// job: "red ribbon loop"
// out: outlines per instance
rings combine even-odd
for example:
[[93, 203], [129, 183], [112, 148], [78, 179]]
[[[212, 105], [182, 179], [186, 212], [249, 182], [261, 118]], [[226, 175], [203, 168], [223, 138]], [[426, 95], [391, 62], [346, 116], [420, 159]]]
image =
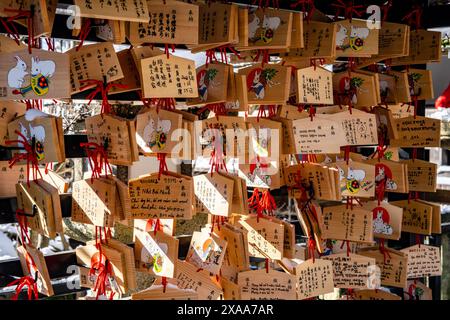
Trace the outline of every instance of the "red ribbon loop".
[[91, 21], [90, 19], [86, 19], [80, 31], [79, 36], [80, 43], [79, 44], [76, 48], [77, 53], [83, 45], [84, 43], [84, 42], [89, 34], [91, 29]]
[[407, 21], [405, 22], [416, 30], [421, 28], [421, 23], [423, 10], [421, 6], [418, 5], [414, 5], [412, 10], [407, 14], [403, 17], [401, 21]]
[[105, 173], [105, 178], [108, 174], [108, 170], [111, 175], [112, 173], [112, 169], [109, 163], [105, 146], [102, 146], [96, 143], [89, 142], [87, 143], [80, 143], [80, 147], [85, 148], [90, 166], [92, 171], [91, 181], [100, 178], [104, 167]]
[[157, 158], [159, 162], [159, 172], [158, 179], [161, 179], [161, 175], [164, 174], [165, 174], [168, 172], [168, 168], [167, 164], [166, 159], [167, 154], [163, 153], [158, 153], [157, 156]]
[[337, 2], [330, 5], [336, 8], [335, 21], [339, 17], [342, 12], [344, 12], [344, 15], [345, 19], [349, 19], [351, 23], [354, 14], [361, 18], [364, 13], [365, 13], [365, 10], [363, 5], [354, 5], [354, 1], [347, 1], [347, 3], [345, 3], [341, 0], [335, 0], [335, 2]]
[[129, 87], [127, 85], [115, 83], [111, 83], [107, 84], [106, 81], [95, 80], [93, 79], [86, 80], [81, 80], [79, 84], [86, 84], [80, 88], [81, 91], [85, 90], [94, 86], [94, 91], [89, 94], [86, 98], [89, 100], [88, 104], [89, 106], [94, 98], [100, 93], [102, 98], [102, 105], [101, 114], [109, 114], [112, 112], [112, 108], [110, 104], [108, 99], [108, 95], [109, 91], [113, 88], [118, 88], [125, 89]]
[[37, 284], [34, 278], [30, 276], [25, 276], [20, 278], [13, 281], [6, 285], [6, 287], [12, 286], [16, 285], [15, 294], [12, 298], [12, 300], [18, 300], [20, 293], [24, 287], [27, 287], [27, 292], [28, 300], [34, 300], [32, 299], [38, 300], [38, 291]]
[[7, 22], [9, 23], [9, 28], [2, 19], [2, 22], [8, 34], [13, 36], [13, 39], [15, 39], [17, 44], [20, 44], [19, 40], [19, 34], [17, 28], [13, 22], [17, 20], [25, 19], [27, 20], [28, 40], [28, 50], [30, 55], [32, 52], [32, 48], [35, 47], [34, 28], [34, 5], [29, 9], [31, 10], [13, 9], [7, 8], [3, 10], [8, 13], [15, 13], [15, 15], [7, 18]]

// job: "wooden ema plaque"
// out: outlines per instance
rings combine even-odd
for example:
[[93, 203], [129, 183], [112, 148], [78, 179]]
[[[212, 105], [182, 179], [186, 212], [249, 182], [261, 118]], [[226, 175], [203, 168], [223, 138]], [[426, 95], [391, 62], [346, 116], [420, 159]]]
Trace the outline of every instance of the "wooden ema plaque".
[[53, 296], [54, 292], [48, 270], [45, 258], [42, 252], [38, 249], [27, 243], [26, 249], [24, 246], [18, 246], [17, 251], [18, 255], [22, 269], [24, 275], [30, 276], [34, 279], [37, 271], [37, 283], [36, 283], [39, 294], [40, 293], [47, 296]]
[[315, 154], [338, 153], [340, 152], [340, 147], [346, 145], [346, 139], [343, 131], [339, 130], [339, 125], [337, 121], [326, 119], [321, 119], [317, 117], [312, 122], [311, 119], [307, 118], [295, 120], [292, 123], [296, 154]]
[[348, 255], [345, 253], [339, 253], [326, 256], [323, 256], [322, 259], [329, 260], [333, 263], [333, 271], [334, 287], [338, 288], [359, 289], [367, 289], [370, 284], [370, 279], [371, 271], [375, 266], [375, 259], [351, 253]]
[[422, 30], [416, 30], [410, 32], [409, 49], [409, 53], [407, 56], [398, 58], [392, 60], [392, 65], [424, 64], [435, 61], [440, 61], [442, 56], [440, 38], [441, 40], [441, 32]]
[[382, 27], [379, 31], [379, 49], [378, 56], [388, 56], [390, 57], [407, 55], [409, 50], [404, 50], [409, 48], [410, 27], [405, 24], [399, 24], [383, 21]]
[[350, 76], [348, 72], [341, 72], [333, 74], [333, 86], [338, 98], [341, 99], [341, 104], [347, 103], [350, 98], [353, 107], [362, 107], [374, 105], [378, 105], [381, 99], [377, 90], [378, 79], [372, 74], [368, 74], [360, 72], [356, 72], [352, 71]]
[[402, 207], [395, 206], [385, 201], [381, 202], [378, 206], [378, 201], [371, 201], [363, 203], [363, 208], [372, 212], [373, 222], [373, 234], [375, 238], [388, 239], [396, 240], [400, 239], [402, 227], [403, 211]]
[[[135, 227], [133, 235], [134, 233], [135, 244], [134, 251], [136, 263], [136, 270], [158, 276], [172, 278], [175, 276], [175, 267], [178, 256], [179, 240], [161, 231], [153, 232], [149, 223], [147, 222], [145, 230], [141, 230]], [[153, 222], [151, 225], [153, 225], [157, 222]]]
[[247, 235], [248, 247], [249, 255], [254, 257], [274, 259], [277, 260], [281, 260], [283, 256], [284, 246], [284, 225], [281, 223], [272, 221], [268, 218], [261, 218], [258, 220], [255, 216], [251, 216], [237, 222], [237, 226], [246, 231]]
[[94, 179], [92, 182], [91, 179], [87, 179], [74, 182], [72, 188], [72, 213], [71, 217], [72, 221], [91, 224], [102, 227], [114, 227], [114, 216], [116, 208], [116, 204], [115, 200], [116, 194], [116, 189], [115, 185], [99, 179]]
[[322, 233], [321, 236], [324, 239], [346, 240], [350, 241], [370, 244], [373, 243], [372, 212], [358, 207], [351, 209], [343, 205], [338, 206], [326, 207], [322, 209], [322, 213], [318, 215], [320, 228]]
[[433, 276], [442, 276], [442, 271], [441, 256], [439, 247], [435, 247], [421, 244], [410, 247], [400, 250], [408, 256], [407, 263], [407, 279], [415, 279]]
[[365, 198], [371, 198], [375, 196], [375, 166], [363, 163], [364, 162], [351, 161], [347, 166], [347, 162], [336, 162], [335, 165], [339, 172], [339, 188], [342, 196]]
[[149, 16], [146, 21], [136, 22], [130, 22], [129, 26], [128, 39], [132, 44], [137, 45], [144, 43], [158, 43], [173, 44], [198, 45], [199, 13], [199, 6], [179, 1], [169, 1], [165, 3], [161, 0], [152, 0], [147, 1]]
[[98, 116], [89, 117], [85, 119], [86, 127], [86, 132], [88, 137], [88, 141], [92, 143], [96, 143], [102, 146], [106, 143], [107, 147], [106, 149], [108, 160], [111, 164], [118, 165], [131, 165], [133, 162], [138, 160], [138, 153], [136, 141], [136, 135], [134, 129], [134, 123], [130, 121], [117, 117], [109, 115], [96, 115]]
[[223, 299], [226, 300], [241, 300], [240, 291], [240, 286], [236, 283], [222, 276], [220, 279], [222, 288], [223, 290]]
[[411, 201], [405, 200], [397, 201], [391, 202], [391, 204], [401, 207], [403, 210], [402, 231], [407, 232], [420, 234], [427, 235], [431, 235], [432, 225], [432, 215], [433, 207], [424, 203], [418, 201], [412, 200]]
[[238, 16], [238, 9], [237, 5], [232, 5], [221, 3], [217, 3], [212, 6], [208, 4], [199, 4], [199, 19], [198, 38], [198, 42], [203, 50], [203, 46], [210, 46], [215, 47], [229, 43], [234, 42], [236, 39], [235, 35]]
[[18, 209], [23, 209], [25, 213], [29, 215], [33, 214], [33, 208], [35, 208], [35, 216], [27, 218], [28, 224], [31, 229], [49, 238], [56, 238], [56, 224], [52, 196], [41, 185], [45, 182], [42, 180], [38, 180], [34, 181], [30, 181], [30, 186], [28, 187], [26, 183], [22, 183], [16, 184], [17, 200]]
[[300, 264], [295, 267], [295, 275], [297, 282], [297, 299], [300, 300], [306, 299], [333, 292], [334, 291], [333, 272], [333, 265], [332, 261], [320, 259], [315, 259], [314, 261], [310, 259]]
[[[20, 132], [26, 139], [26, 142], [31, 145], [34, 136], [36, 141], [35, 150], [38, 162], [42, 164], [50, 162], [64, 162], [65, 158], [64, 145], [64, 141], [62, 129], [62, 119], [48, 115], [35, 117], [29, 122], [24, 115], [8, 123], [8, 135], [10, 140], [14, 140], [23, 141], [24, 139], [17, 134], [16, 131]], [[13, 150], [12, 155], [23, 152], [22, 150], [18, 151]], [[20, 142], [16, 145], [22, 148], [24, 144]]]
[[241, 287], [240, 294], [242, 300], [296, 300], [296, 280], [294, 276], [286, 273], [272, 270], [267, 271], [265, 270], [256, 270], [254, 271], [248, 271], [240, 272], [238, 276], [238, 285]]
[[225, 268], [235, 268], [237, 272], [247, 270], [249, 265], [248, 246], [246, 242], [245, 234], [239, 229], [230, 224], [226, 223], [220, 227], [220, 230], [216, 228], [215, 232], [219, 237], [227, 242], [227, 245], [223, 262], [222, 266], [222, 270]]
[[337, 26], [337, 32], [335, 41], [336, 47], [336, 57], [369, 57], [378, 54], [378, 46], [379, 30], [375, 28], [369, 28], [366, 20], [358, 20], [354, 19], [352, 20], [347, 20], [336, 22]]
[[358, 290], [354, 293], [353, 298], [355, 300], [394, 300], [392, 301], [402, 300], [401, 296], [396, 295], [384, 290], [378, 289], [374, 289], [376, 290]]
[[220, 272], [221, 267], [225, 254], [227, 246], [227, 242], [215, 235], [204, 232], [194, 232], [192, 237], [190, 246], [186, 257], [186, 261], [201, 269], [208, 271], [217, 276]]
[[320, 67], [310, 67], [308, 68], [300, 69], [296, 71], [297, 83], [297, 88], [298, 92], [297, 97], [297, 102], [307, 104], [333, 104], [333, 91], [332, 72]]
[[8, 126], [9, 122], [13, 121], [15, 118], [24, 114], [26, 110], [26, 104], [13, 101], [2, 101], [0, 104], [0, 146], [6, 146], [5, 141], [7, 141], [9, 137], [8, 136]]
[[119, 20], [135, 22], [148, 22], [149, 17], [149, 13], [146, 1], [144, 0], [103, 1], [80, 0], [74, 0], [74, 4], [78, 7], [79, 12], [78, 13], [81, 17], [112, 20]]
[[[0, 181], [16, 181], [20, 184], [26, 182], [26, 164], [22, 165], [17, 165], [17, 164], [10, 168], [8, 161], [0, 161]], [[17, 196], [16, 191], [16, 185], [12, 183], [3, 183], [0, 187], [0, 198], [11, 198]]]
[[213, 277], [210, 277], [209, 272], [202, 270], [198, 270], [198, 268], [189, 263], [185, 261], [177, 260], [176, 267], [176, 274], [175, 278], [178, 287], [182, 289], [191, 289], [197, 292], [199, 300], [218, 300], [220, 296], [223, 292], [220, 286], [220, 284], [215, 281]]
[[182, 128], [183, 116], [175, 112], [164, 110], [154, 110], [157, 108], [152, 108], [137, 115], [136, 122], [136, 138], [137, 144], [142, 152], [146, 155], [154, 155], [157, 153], [161, 153], [172, 154], [175, 148], [180, 142], [180, 137], [177, 138], [177, 130]]
[[193, 99], [188, 101], [188, 104], [198, 105], [201, 104], [223, 103], [227, 101], [227, 91], [233, 88], [230, 82], [234, 82], [234, 72], [232, 66], [223, 63], [213, 62], [196, 69], [196, 76], [198, 87], [198, 98]]
[[[50, 35], [52, 31], [53, 25], [55, 18], [58, 1], [56, 0], [16, 0], [12, 1], [3, 1], [0, 5], [0, 17], [8, 17], [15, 16], [18, 12], [6, 12], [5, 9], [22, 10], [30, 10], [32, 5], [34, 6], [34, 12], [32, 26], [33, 24], [33, 33], [35, 38], [45, 35]], [[26, 19], [19, 19], [17, 23], [25, 27], [27, 27]], [[16, 43], [14, 42], [13, 46], [18, 47]]]
[[335, 42], [336, 38], [337, 26], [329, 23], [315, 21], [311, 21], [308, 23], [303, 25], [304, 47], [302, 48], [298, 48], [290, 49], [289, 52], [284, 54], [284, 59], [291, 60], [297, 60], [306, 59], [309, 61], [311, 57], [316, 59], [325, 58], [331, 58], [336, 56], [336, 49]]
[[354, 109], [351, 113], [347, 111], [340, 112], [333, 114], [325, 114], [317, 115], [314, 121], [318, 118], [322, 118], [338, 122], [339, 127], [336, 129], [339, 131], [343, 131], [346, 140], [345, 144], [350, 146], [359, 145], [377, 145], [378, 143], [377, 124], [375, 115]]
[[131, 204], [131, 215], [133, 219], [166, 218], [191, 219], [193, 214], [193, 183], [191, 177], [173, 174], [162, 174], [161, 179], [157, 178], [160, 174], [157, 173], [129, 180], [129, 192]]
[[219, 173], [214, 174], [210, 173], [209, 174], [199, 175], [193, 177], [195, 195], [197, 200], [196, 205], [198, 211], [210, 214], [228, 217], [231, 213], [231, 208], [234, 184], [234, 180], [224, 176]]
[[140, 61], [141, 79], [142, 89], [144, 98], [194, 98], [198, 96], [198, 90], [195, 71], [195, 63], [191, 60], [171, 55], [168, 59], [166, 55], [161, 55], [155, 57], [145, 58]]
[[433, 300], [433, 294], [432, 290], [423, 283], [419, 281], [415, 280], [409, 280], [407, 283], [406, 289], [404, 289], [404, 300]]
[[412, 115], [411, 117], [400, 118], [395, 121], [397, 131], [399, 135], [399, 139], [393, 140], [391, 138], [390, 145], [393, 147], [408, 147], [413, 148], [436, 147], [440, 147], [440, 130], [441, 122], [440, 120], [417, 116], [415, 119]]
[[109, 83], [123, 78], [124, 76], [120, 63], [112, 43], [107, 42], [97, 44], [82, 46], [77, 52], [75, 48], [70, 50], [68, 54], [70, 57], [70, 68], [71, 90], [71, 94], [77, 93], [81, 91], [81, 88], [88, 89], [92, 88], [94, 86], [88, 86], [80, 81], [87, 80], [93, 80], [104, 81], [106, 76], [106, 82]]
[[403, 163], [407, 164], [409, 191], [428, 192], [436, 192], [437, 178], [437, 165], [433, 163], [426, 161], [416, 159], [414, 160], [402, 160]]
[[245, 75], [246, 77], [246, 89], [248, 93], [248, 104], [283, 104], [288, 100], [290, 87], [291, 75], [291, 67], [286, 67], [281, 65], [271, 64], [260, 65], [256, 65], [239, 70], [238, 76]]

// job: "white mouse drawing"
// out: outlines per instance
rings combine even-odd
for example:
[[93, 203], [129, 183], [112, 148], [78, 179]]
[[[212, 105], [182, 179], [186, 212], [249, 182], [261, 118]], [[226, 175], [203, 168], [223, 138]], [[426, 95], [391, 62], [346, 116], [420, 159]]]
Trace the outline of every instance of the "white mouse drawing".
[[264, 14], [263, 24], [263, 28], [267, 28], [270, 29], [275, 30], [279, 27], [281, 23], [281, 19], [278, 17], [268, 17], [265, 15]]
[[365, 176], [366, 176], [365, 171], [361, 170], [355, 170], [349, 167], [348, 169], [348, 173], [347, 178], [349, 180], [355, 180], [360, 181], [364, 180]]
[[254, 38], [258, 29], [260, 25], [260, 19], [254, 13], [253, 18], [253, 19], [248, 25], [248, 30], [249, 34], [248, 38], [250, 39]]
[[353, 38], [357, 38], [366, 39], [369, 35], [369, 30], [368, 28], [360, 27], [356, 27], [352, 26], [351, 28], [350, 37]]
[[27, 65], [19, 56], [15, 56], [16, 62], [17, 62], [15, 67], [8, 71], [8, 86], [11, 88], [20, 89], [23, 85], [24, 80], [25, 76], [29, 73], [25, 70], [27, 69]]
[[37, 141], [44, 142], [45, 140], [45, 130], [43, 126], [37, 126], [33, 127], [30, 123], [29, 127], [30, 129], [30, 138], [35, 137]]
[[31, 74], [34, 76], [41, 74], [45, 77], [52, 77], [55, 71], [56, 67], [55, 63], [53, 61], [49, 60], [40, 61], [39, 57], [32, 57], [32, 61]]
[[339, 24], [340, 28], [338, 32], [336, 34], [336, 46], [340, 46], [339, 47], [344, 45], [345, 40], [347, 37], [348, 30], [343, 25]]

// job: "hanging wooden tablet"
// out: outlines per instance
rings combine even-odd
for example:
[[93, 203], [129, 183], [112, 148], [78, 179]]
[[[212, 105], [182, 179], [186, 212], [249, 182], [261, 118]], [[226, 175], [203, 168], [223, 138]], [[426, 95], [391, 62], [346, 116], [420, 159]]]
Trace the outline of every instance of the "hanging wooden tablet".
[[432, 300], [433, 298], [433, 293], [431, 289], [421, 282], [416, 280], [408, 280], [406, 288], [404, 290], [404, 300]]
[[288, 100], [289, 96], [291, 69], [290, 67], [286, 67], [278, 64], [268, 64], [262, 65], [258, 64], [246, 68], [238, 70], [238, 75], [246, 75], [246, 89], [248, 93], [248, 103], [251, 104], [265, 105], [270, 104], [283, 104]]
[[[38, 184], [43, 180], [37, 180], [35, 181], [31, 181], [29, 186], [25, 183], [16, 184], [17, 202], [18, 209], [22, 209], [28, 215], [35, 215], [31, 217], [28, 217], [29, 228], [47, 237], [52, 239], [56, 237], [56, 233], [55, 216], [54, 212], [52, 194], [48, 192]], [[61, 216], [61, 212], [59, 212], [59, 216]]]
[[408, 80], [410, 91], [410, 95], [415, 97], [419, 100], [433, 99], [434, 97], [432, 74], [430, 70], [413, 69], [409, 69], [408, 73]]
[[293, 16], [292, 12], [285, 10], [281, 10], [270, 8], [250, 8], [248, 11], [248, 48], [239, 48], [240, 50], [249, 49], [287, 49], [291, 44]]
[[106, 82], [109, 83], [123, 78], [124, 76], [120, 63], [112, 43], [105, 42], [90, 45], [82, 46], [78, 51], [74, 48], [67, 52], [70, 58], [70, 68], [71, 94], [77, 93], [83, 90], [92, 88], [96, 85], [89, 86], [81, 81], [91, 80], [104, 81], [106, 78]]
[[41, 172], [43, 176], [43, 180], [49, 184], [53, 187], [56, 188], [59, 194], [66, 193], [67, 193], [69, 188], [69, 184], [63, 177], [52, 170], [47, 170], [47, 172]]
[[138, 153], [136, 139], [136, 135], [132, 134], [131, 126], [134, 130], [134, 122], [115, 116], [102, 114], [91, 117], [85, 119], [88, 142], [95, 143], [102, 146], [107, 145], [106, 150], [108, 160], [111, 164], [118, 165], [131, 165], [134, 161], [138, 161]]
[[27, 49], [27, 45], [21, 42], [18, 45], [15, 40], [5, 35], [0, 35], [0, 53], [4, 53], [11, 52], [20, 51], [24, 49]]
[[348, 208], [344, 205], [332, 206], [323, 208], [321, 214], [318, 214], [318, 218], [321, 231], [321, 237], [324, 239], [330, 239], [345, 240], [364, 243], [373, 243], [372, 212], [358, 207], [352, 209]]
[[42, 252], [38, 249], [34, 247], [30, 244], [26, 244], [26, 248], [23, 246], [18, 246], [17, 251], [18, 255], [22, 269], [24, 275], [30, 276], [34, 279], [37, 272], [37, 286], [38, 292], [49, 297], [54, 295], [54, 291], [49, 274], [45, 258]]
[[336, 48], [336, 57], [365, 57], [378, 54], [378, 44], [379, 30], [368, 28], [366, 20], [354, 20], [347, 20], [336, 22], [337, 26], [336, 41], [335, 40]]
[[195, 70], [195, 63], [191, 60], [170, 55], [169, 59], [165, 54], [160, 56], [147, 58], [141, 60], [141, 81], [143, 94], [144, 98], [194, 98], [198, 96], [198, 91]]
[[134, 252], [133, 248], [120, 241], [116, 239], [108, 239], [107, 245], [111, 248], [116, 250], [122, 253], [124, 259], [125, 269], [126, 285], [128, 290], [132, 291], [137, 289], [136, 276], [135, 259]]
[[404, 208], [403, 212], [402, 231], [414, 233], [427, 235], [431, 235], [432, 219], [432, 206], [413, 200], [410, 201], [406, 200], [397, 201], [391, 202], [391, 204]]
[[167, 286], [153, 284], [150, 288], [131, 294], [131, 300], [198, 300], [198, 294], [194, 290], [188, 289], [179, 289], [175, 284], [168, 283]]
[[[56, 13], [56, 10], [58, 1], [54, 0], [17, 0], [13, 1], [5, 1], [0, 4], [0, 17], [9, 17], [17, 15], [17, 10], [10, 13], [5, 11], [5, 9], [19, 10], [28, 11], [33, 7], [34, 13], [32, 21], [33, 35], [37, 37], [51, 34]], [[26, 27], [27, 27], [27, 19], [20, 19], [16, 22]]]
[[306, 188], [313, 188], [314, 199], [318, 200], [341, 201], [341, 194], [339, 188], [339, 173], [337, 169], [324, 166], [314, 163], [303, 163], [305, 164], [294, 165], [286, 167], [284, 169], [287, 187], [296, 187], [298, 183], [298, 180], [301, 176], [301, 183], [305, 185]]
[[249, 213], [248, 202], [248, 195], [246, 181], [242, 178], [236, 175], [225, 172], [220, 172], [220, 175], [224, 176], [233, 180], [234, 181], [233, 188], [233, 193], [231, 207], [231, 212], [235, 214], [246, 215]]
[[218, 173], [199, 175], [193, 177], [194, 189], [196, 200], [197, 211], [227, 217], [231, 214], [231, 207], [234, 185], [234, 179], [231, 179]]
[[293, 130], [296, 154], [313, 154], [336, 153], [340, 153], [340, 147], [346, 145], [346, 139], [342, 130], [340, 130], [338, 122], [333, 120], [317, 118], [317, 117], [312, 121], [308, 118], [293, 120]]
[[415, 279], [434, 276], [442, 276], [442, 269], [440, 248], [423, 244], [419, 244], [400, 250], [408, 256], [407, 271], [407, 275], [408, 279]]
[[215, 62], [204, 65], [196, 69], [196, 78], [198, 90], [198, 97], [195, 98], [188, 101], [188, 104], [198, 105], [199, 104], [206, 104], [223, 103], [227, 101], [227, 97], [229, 86], [230, 76], [233, 68], [231, 65]]
[[400, 24], [383, 21], [381, 28], [379, 30], [379, 39], [378, 43], [379, 49], [378, 56], [383, 57], [395, 57], [408, 55], [409, 51], [408, 49], [409, 47], [410, 27], [405, 24]]
[[[24, 116], [18, 118], [8, 124], [8, 135], [10, 140], [15, 140], [24, 141], [23, 137], [27, 138], [25, 142], [31, 145], [34, 137], [36, 139], [35, 150], [37, 157], [38, 163], [59, 162], [65, 161], [64, 140], [62, 136], [62, 122], [53, 116], [49, 115], [35, 117], [32, 121], [28, 121]], [[17, 153], [25, 152], [25, 150], [12, 151], [13, 156]], [[17, 143], [17, 147], [24, 147], [22, 142]], [[21, 133], [22, 137], [17, 134], [16, 131]]]
[[344, 161], [338, 162], [330, 166], [335, 166], [339, 171], [339, 179], [340, 183], [339, 186], [342, 196], [356, 197], [369, 198], [375, 196], [375, 165], [370, 165], [360, 162], [353, 161], [347, 165]]
[[310, 67], [308, 68], [300, 69], [296, 71], [297, 83], [298, 87], [297, 100], [298, 103], [309, 104], [333, 104], [333, 91], [332, 72], [329, 71], [321, 67]]
[[[125, 276], [126, 271], [124, 261], [124, 254], [103, 244], [101, 254], [96, 247], [93, 240], [92, 241], [84, 246], [80, 246], [75, 249], [76, 256], [78, 264], [91, 268], [92, 264], [98, 261], [103, 261], [107, 260], [111, 265], [112, 269], [112, 277], [111, 275], [108, 280], [107, 290], [116, 292], [122, 294], [127, 292]], [[99, 275], [97, 270], [93, 276], [92, 274], [92, 280], [94, 283]]]
[[[136, 219], [135, 222], [135, 227], [133, 230], [134, 240], [135, 238], [134, 254], [136, 261], [136, 270], [158, 276], [173, 278], [175, 275], [175, 267], [178, 256], [179, 240], [161, 231], [156, 231], [156, 233], [148, 228], [144, 230], [136, 228]], [[154, 225], [157, 222], [153, 222]]]
[[293, 259], [295, 255], [295, 241], [296, 243], [295, 234], [295, 225], [285, 220], [281, 220], [284, 226], [284, 244], [283, 257], [291, 259]]
[[431, 232], [434, 234], [440, 234], [442, 233], [441, 214], [441, 204], [422, 200], [418, 199], [417, 201], [424, 204], [428, 205], [432, 207], [432, 223]]
[[[395, 120], [391, 109], [379, 106], [372, 108], [373, 113], [376, 117], [377, 126], [378, 130], [378, 136], [387, 139], [387, 138], [392, 139], [398, 139], [398, 134], [397, 129], [395, 125]], [[386, 150], [384, 154], [386, 155]]]
[[271, 189], [269, 190], [278, 189], [284, 185], [284, 181], [283, 172], [281, 168], [281, 162], [269, 161], [265, 159], [261, 159], [256, 158], [253, 164], [239, 164], [238, 169], [238, 175], [245, 180], [247, 186], [250, 187], [264, 189]]
[[291, 48], [288, 53], [283, 54], [283, 59], [290, 60], [308, 59], [332, 58], [336, 56], [336, 44], [335, 46], [336, 39], [337, 25], [315, 21], [311, 21], [303, 26], [304, 48]]
[[324, 294], [330, 293], [334, 291], [333, 272], [333, 265], [331, 261], [320, 259], [311, 260], [311, 259], [296, 266], [295, 271], [295, 275], [297, 282], [297, 299], [300, 300], [307, 299]]
[[281, 260], [283, 255], [284, 245], [283, 246], [284, 238], [284, 225], [275, 219], [266, 219], [264, 218], [258, 219], [254, 216], [249, 216], [248, 218], [242, 219], [237, 222], [237, 226], [243, 230], [247, 231], [248, 250], [250, 256], [264, 258], [276, 259]]
[[192, 177], [182, 175], [178, 175], [174, 173], [162, 174], [160, 179], [158, 173], [144, 176], [129, 180], [129, 192], [131, 203], [131, 215], [132, 219], [164, 218], [191, 219], [193, 214], [193, 208], [194, 190]]
[[17, 117], [25, 114], [26, 104], [13, 101], [2, 101], [0, 104], [0, 145], [6, 146], [5, 141], [9, 140], [8, 139], [8, 123], [12, 121]]
[[216, 282], [212, 276], [211, 278], [208, 271], [202, 270], [198, 270], [198, 268], [189, 263], [185, 261], [177, 260], [176, 267], [176, 280], [178, 288], [187, 289], [191, 289], [198, 293], [198, 299], [203, 300], [218, 300], [221, 294], [223, 293], [219, 283]]
[[130, 22], [127, 37], [133, 45], [145, 43], [158, 44], [162, 43], [167, 44], [173, 44], [198, 45], [199, 15], [199, 7], [193, 4], [185, 3], [181, 1], [167, 1], [167, 3], [162, 0], [147, 0], [149, 16], [146, 21], [134, 22]]
[[177, 113], [165, 110], [156, 110], [156, 108], [151, 108], [139, 114], [136, 119], [136, 136], [137, 144], [142, 152], [146, 155], [154, 155], [157, 153], [162, 153], [171, 154], [173, 149], [178, 145], [180, 141], [177, 137], [177, 130], [182, 129], [182, 115]]
[[15, 182], [20, 184], [26, 182], [26, 164], [20, 165], [15, 165], [10, 168], [9, 161], [0, 161], [0, 181], [9, 181], [14, 183], [2, 183], [0, 186], [0, 198], [12, 198], [17, 196], [16, 191], [16, 186]]
[[248, 271], [240, 272], [238, 276], [238, 285], [241, 287], [240, 294], [242, 300], [296, 300], [296, 286], [295, 284], [296, 280], [294, 276], [286, 273], [272, 270], [267, 271], [265, 270], [256, 270], [254, 271]]
[[222, 287], [223, 293], [223, 299], [226, 300], [241, 300], [240, 291], [240, 286], [236, 283], [227, 278], [222, 275], [220, 279], [220, 283]]
[[117, 57], [124, 76], [123, 78], [112, 82], [115, 84], [118, 84], [125, 87], [112, 87], [109, 94], [115, 94], [136, 91], [141, 89], [140, 77], [139, 72], [130, 49], [126, 49], [121, 51], [117, 52]]
[[244, 118], [235, 116], [218, 116], [199, 121], [194, 122], [194, 131], [196, 154], [206, 157], [210, 157], [212, 152], [216, 147], [219, 142], [223, 148], [224, 154], [228, 157], [237, 157], [241, 159], [244, 157], [246, 150], [245, 146], [247, 137], [246, 134], [246, 124]]
[[442, 55], [441, 50], [441, 45], [440, 41], [441, 37], [441, 32], [422, 30], [416, 30], [410, 32], [409, 49], [409, 55], [405, 57], [397, 58], [392, 60], [392, 65], [426, 64], [430, 62], [440, 61]]
[[400, 139], [392, 140], [391, 138], [391, 146], [398, 147], [410, 147], [414, 148], [433, 147], [440, 147], [440, 129], [441, 121], [437, 119], [428, 118], [420, 116], [415, 117], [411, 116], [395, 120]]
[[400, 162], [407, 164], [408, 175], [409, 191], [432, 192], [436, 192], [437, 174], [437, 165], [433, 163], [426, 161], [416, 159], [414, 160], [403, 160]]
[[375, 267], [375, 259], [356, 254], [351, 253], [347, 255], [346, 253], [341, 253], [337, 254], [332, 254], [327, 256], [323, 256], [322, 259], [331, 260], [333, 267], [333, 273], [334, 287], [338, 288], [357, 289], [366, 289], [369, 287], [371, 270]]
[[224, 240], [213, 234], [210, 235], [208, 232], [200, 232], [194, 231], [186, 258], [186, 261], [201, 269], [208, 271], [212, 274], [219, 275], [227, 246], [227, 241]]
[[237, 274], [239, 271], [248, 270], [249, 268], [249, 262], [248, 247], [245, 233], [238, 228], [228, 223], [226, 223], [220, 227], [220, 229], [215, 228], [215, 232], [219, 237], [227, 242], [227, 247], [225, 251], [225, 254], [221, 269], [222, 275], [226, 274], [230, 274], [229, 279], [233, 281], [237, 280]]
[[[398, 101], [395, 103], [401, 103], [400, 107], [403, 103], [404, 103], [412, 101], [411, 97], [411, 93], [409, 80], [408, 77], [408, 73], [404, 71], [390, 71], [389, 74], [390, 76], [394, 77], [395, 81], [395, 99]], [[409, 108], [412, 112], [414, 108]], [[408, 109], [408, 108], [404, 108], [405, 110]]]
[[387, 239], [396, 240], [400, 239], [402, 227], [403, 209], [400, 207], [395, 206], [388, 202], [382, 201], [379, 205], [377, 201], [369, 201], [363, 203], [363, 208], [372, 212], [373, 216], [373, 234], [375, 238]]
[[118, 2], [114, 1], [102, 1], [80, 0], [74, 0], [74, 4], [78, 6], [79, 14], [82, 17], [101, 19], [120, 20], [136, 22], [148, 22], [149, 13], [147, 5], [145, 0], [127, 0]]
[[256, 165], [257, 160], [278, 161], [281, 153], [282, 137], [282, 123], [277, 121], [262, 118], [248, 117], [246, 121], [249, 138], [249, 144], [246, 161], [251, 165]]
[[294, 154], [295, 152], [293, 129], [293, 121], [288, 119], [277, 116], [277, 117], [272, 118], [275, 120], [279, 122], [281, 122], [282, 127], [281, 138], [283, 142], [281, 146], [281, 153], [285, 155]]
[[69, 60], [68, 55], [64, 54], [35, 49], [31, 54], [26, 50], [4, 53], [0, 53], [0, 100], [40, 99], [65, 98], [70, 98], [70, 86], [68, 74], [69, 66]]
[[135, 219], [133, 220], [134, 224], [134, 228], [144, 232], [150, 232], [155, 231], [155, 227], [157, 227], [157, 231], [161, 231], [167, 235], [171, 236], [175, 234], [175, 219], [159, 219], [159, 225], [156, 224], [157, 220], [153, 219]]
[[376, 80], [374, 76], [352, 71], [350, 77], [347, 71], [333, 74], [333, 87], [336, 94], [336, 101], [341, 104], [348, 104], [350, 99], [353, 107], [358, 107], [378, 105], [379, 100], [378, 97], [379, 93], [376, 89]]
[[409, 193], [409, 187], [407, 171], [407, 165], [403, 163], [382, 159], [368, 159], [366, 162], [369, 164], [375, 165], [375, 180], [377, 184], [384, 184], [384, 188], [385, 192], [404, 193]]
[[116, 201], [115, 203], [116, 190], [115, 186], [99, 179], [85, 179], [73, 183], [72, 190], [72, 213], [71, 217], [72, 221], [91, 224], [101, 227], [114, 227], [114, 222], [115, 209]]
[[402, 298], [401, 297], [397, 295], [381, 289], [376, 289], [374, 290], [358, 290], [354, 293], [353, 298], [353, 299], [358, 300], [394, 300], [392, 301], [402, 300]]
[[407, 255], [400, 251], [385, 247], [386, 252], [383, 254], [379, 248], [367, 249], [363, 249], [359, 250], [359, 254], [376, 260], [376, 265], [380, 268], [381, 272], [381, 286], [390, 286], [394, 287], [403, 288], [406, 286], [407, 276]]

